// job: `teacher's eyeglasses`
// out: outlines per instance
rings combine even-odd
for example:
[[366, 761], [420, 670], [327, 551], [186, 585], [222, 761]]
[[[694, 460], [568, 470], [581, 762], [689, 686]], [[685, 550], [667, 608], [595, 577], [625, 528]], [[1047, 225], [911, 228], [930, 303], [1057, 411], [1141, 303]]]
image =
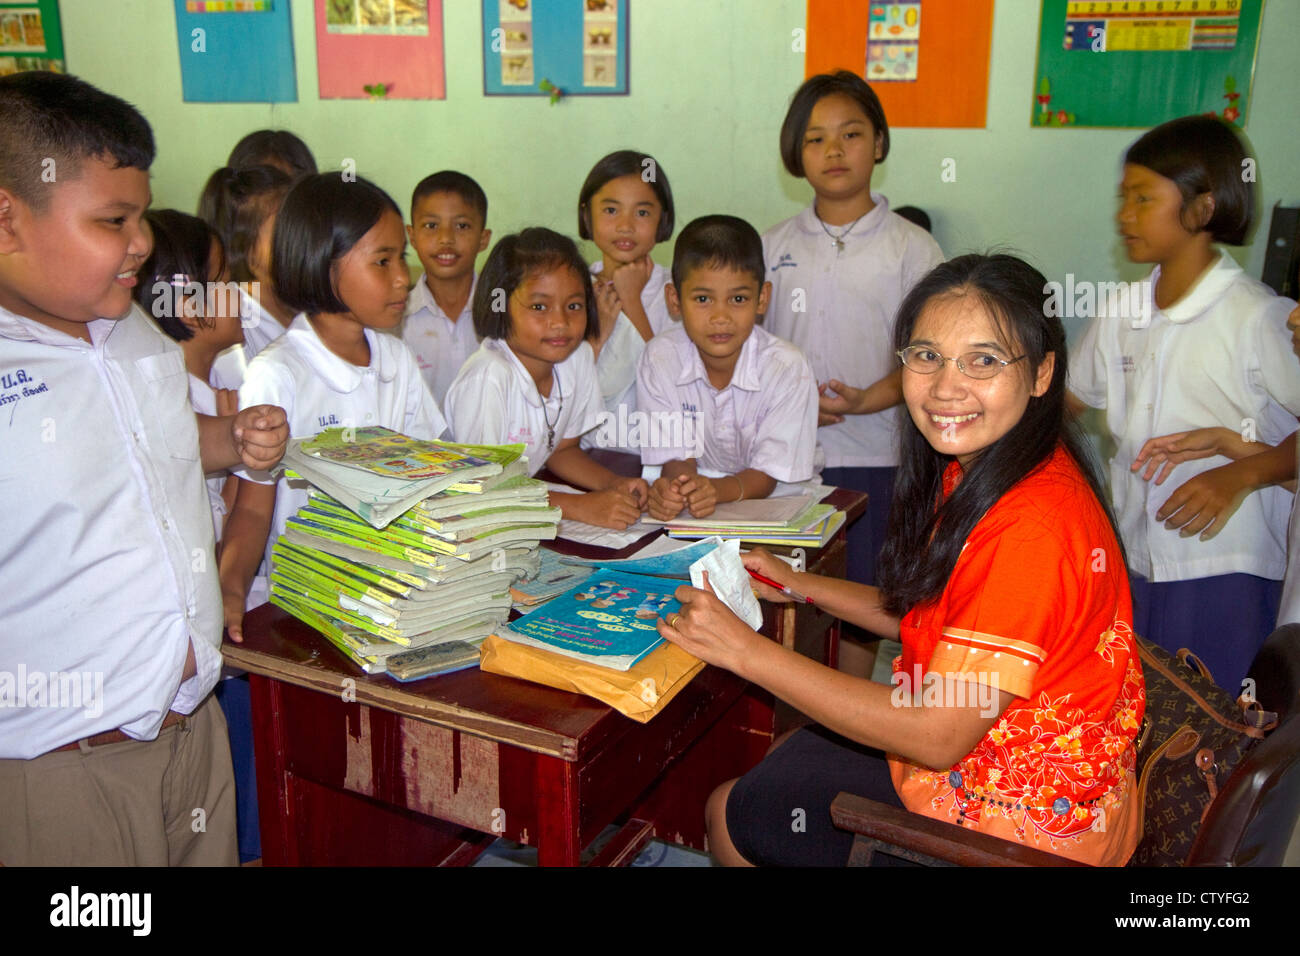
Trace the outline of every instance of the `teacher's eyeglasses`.
[[946, 361], [953, 361], [962, 373], [973, 379], [988, 379], [998, 375], [1005, 367], [1028, 357], [1023, 355], [1010, 360], [1003, 360], [990, 352], [972, 351], [954, 358], [944, 356], [933, 349], [925, 346], [910, 346], [895, 353], [910, 371], [927, 375], [936, 373], [941, 369]]

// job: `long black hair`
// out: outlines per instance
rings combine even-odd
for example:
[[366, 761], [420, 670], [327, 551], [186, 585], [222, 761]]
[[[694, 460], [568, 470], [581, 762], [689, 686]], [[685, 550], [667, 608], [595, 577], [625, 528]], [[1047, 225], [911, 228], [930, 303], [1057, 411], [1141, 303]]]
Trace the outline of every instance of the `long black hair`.
[[908, 346], [920, 315], [937, 298], [971, 296], [989, 311], [1003, 339], [1025, 357], [1025, 369], [1008, 368], [1001, 374], [1026, 374], [1032, 383], [1049, 352], [1054, 358], [1053, 374], [1044, 395], [1032, 397], [1018, 423], [971, 462], [954, 492], [942, 504], [943, 473], [953, 458], [936, 450], [908, 417], [900, 431], [900, 461], [886, 535], [878, 564], [882, 606], [888, 613], [900, 615], [939, 596], [946, 585], [969, 534], [986, 512], [1010, 489], [1046, 461], [1060, 444], [1072, 456], [1115, 530], [1115, 523], [1090, 453], [1078, 429], [1066, 414], [1067, 346], [1063, 324], [1046, 306], [1048, 283], [1036, 268], [1011, 255], [963, 255], [938, 266], [914, 286], [899, 308], [893, 343], [897, 351]]

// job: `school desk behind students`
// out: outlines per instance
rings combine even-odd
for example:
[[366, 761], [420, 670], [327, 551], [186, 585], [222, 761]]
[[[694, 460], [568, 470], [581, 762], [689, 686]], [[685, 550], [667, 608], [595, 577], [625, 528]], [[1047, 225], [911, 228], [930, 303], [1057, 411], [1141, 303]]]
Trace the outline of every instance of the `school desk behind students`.
[[[1295, 430], [1300, 407], [1300, 382], [1285, 323], [1293, 304], [1249, 277], [1213, 243], [1243, 244], [1253, 216], [1253, 185], [1240, 176], [1246, 151], [1229, 125], [1210, 117], [1188, 117], [1163, 124], [1140, 137], [1125, 154], [1118, 224], [1130, 260], [1155, 264], [1146, 293], [1148, 306], [1136, 315], [1102, 314], [1092, 321], [1075, 346], [1070, 389], [1087, 405], [1105, 408], [1107, 426], [1118, 446], [1110, 465], [1112, 494], [1132, 576], [1136, 632], [1171, 650], [1188, 647], [1200, 656], [1220, 685], [1235, 692], [1258, 648], [1273, 629], [1285, 565], [1284, 531], [1290, 502], [1284, 489], [1266, 488], [1248, 497], [1219, 533], [1194, 539], [1179, 531], [1195, 517], [1186, 507], [1171, 515], [1166, 491], [1147, 484], [1131, 467], [1149, 438], [1216, 425], [1236, 431], [1252, 426], [1257, 439], [1274, 446]], [[1180, 484], [1201, 483], [1200, 474], [1224, 462], [1217, 456], [1179, 463], [1174, 472]]]
[[[383, 426], [417, 438], [440, 438], [447, 423], [424, 383], [411, 350], [395, 336], [377, 334], [377, 330], [395, 329], [404, 314], [410, 283], [403, 256], [405, 237], [400, 211], [388, 194], [364, 179], [345, 180], [338, 172], [305, 177], [292, 188], [276, 221], [272, 277], [282, 300], [300, 311], [285, 334], [251, 362], [239, 393], [241, 406], [272, 401], [285, 409], [293, 438], [307, 438], [330, 426]], [[242, 617], [263, 558], [270, 568], [270, 549], [284, 530], [286, 519], [307, 502], [306, 488], [268, 475], [244, 471], [241, 476], [221, 555], [221, 575], [226, 624], [232, 640], [242, 640]]]
[[655, 244], [670, 240], [674, 226], [674, 205], [668, 178], [653, 156], [633, 150], [622, 150], [607, 155], [594, 165], [580, 191], [578, 207], [579, 238], [592, 240], [601, 252], [601, 260], [591, 266], [599, 320], [599, 333], [589, 342], [596, 357], [596, 369], [603, 407], [609, 414], [602, 425], [582, 437], [582, 448], [609, 448], [639, 455], [640, 448], [630, 446], [619, 432], [619, 422], [626, 423], [636, 409], [636, 368], [647, 341], [673, 324], [664, 293], [668, 272], [650, 258]]
[[[151, 242], [141, 218], [150, 199], [148, 174], [155, 148], [149, 125], [133, 107], [70, 76], [29, 71], [0, 79], [0, 315], [0, 381], [8, 425], [0, 475], [8, 499], [0, 514], [0, 620], [0, 661], [45, 679], [47, 695], [0, 708], [0, 858], [5, 865], [229, 864], [235, 862], [233, 792], [224, 721], [210, 694], [221, 666], [219, 593], [214, 576], [213, 531], [201, 473], [239, 464], [267, 468], [279, 460], [287, 435], [282, 409], [259, 407], [221, 418], [195, 415], [188, 402], [183, 354], [130, 299]], [[43, 158], [53, 159], [60, 174], [53, 183], [36, 176]], [[203, 810], [204, 828], [194, 827], [195, 810]], [[75, 683], [82, 696], [64, 700]]]
[[842, 71], [810, 77], [794, 94], [780, 133], [782, 162], [791, 175], [807, 179], [816, 196], [808, 209], [765, 232], [763, 242], [772, 294], [763, 327], [803, 349], [823, 392], [819, 437], [826, 459], [825, 482], [868, 493], [868, 512], [849, 529], [849, 578], [866, 584], [875, 582], [875, 560], [883, 539], [898, 458], [899, 372], [889, 348], [896, 310], [910, 288], [944, 258], [940, 248], [927, 232], [891, 212], [885, 196], [871, 191], [872, 172], [890, 153], [889, 127], [877, 95], [861, 77]]
[[204, 187], [199, 203], [199, 216], [217, 232], [226, 251], [232, 279], [242, 284], [245, 290], [242, 301], [244, 334], [243, 349], [226, 352], [216, 360], [217, 373], [222, 387], [237, 388], [249, 361], [282, 334], [294, 312], [278, 298], [271, 277], [271, 243], [276, 215], [293, 182], [281, 169], [268, 166], [255, 166], [242, 169], [223, 167], [213, 172]]
[[597, 318], [590, 274], [573, 241], [546, 228], [530, 228], [502, 238], [488, 256], [474, 299], [474, 322], [483, 341], [478, 350], [467, 360], [447, 394], [447, 411], [455, 441], [483, 444], [524, 443], [532, 475], [544, 466], [563, 481], [587, 491], [577, 494], [551, 491], [550, 500], [567, 518], [621, 530], [636, 521], [645, 505], [649, 487], [639, 478], [622, 478], [591, 459], [577, 442], [596, 425], [601, 406], [593, 358], [587, 339], [596, 334]]
[[463, 173], [444, 169], [425, 178], [413, 190], [408, 236], [425, 272], [411, 290], [399, 335], [414, 353], [427, 386], [439, 405], [464, 362], [479, 344], [472, 317], [476, 256], [487, 248], [492, 232], [485, 227], [489, 201], [477, 182]]
[[764, 280], [762, 241], [751, 225], [733, 216], [713, 215], [694, 220], [682, 232], [674, 247], [672, 282], [666, 290], [669, 303], [682, 317], [682, 326], [659, 335], [647, 345], [638, 372], [638, 407], [650, 420], [669, 424], [644, 437], [641, 454], [644, 465], [662, 467], [651, 488], [649, 510], [654, 519], [671, 520], [687, 509], [693, 517], [706, 517], [721, 502], [767, 497], [779, 482], [800, 482], [814, 477], [817, 442], [817, 387], [810, 368], [797, 347], [754, 325], [768, 303], [769, 286]]

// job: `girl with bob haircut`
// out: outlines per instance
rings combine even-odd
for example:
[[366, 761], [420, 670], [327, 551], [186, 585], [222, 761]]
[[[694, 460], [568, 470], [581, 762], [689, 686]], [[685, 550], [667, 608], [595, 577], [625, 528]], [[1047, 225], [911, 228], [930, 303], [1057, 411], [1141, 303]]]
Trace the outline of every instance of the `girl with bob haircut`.
[[611, 448], [639, 455], [641, 448], [624, 447], [618, 440], [616, 422], [625, 421], [636, 409], [636, 371], [647, 341], [674, 324], [664, 293], [668, 271], [650, 258], [655, 245], [670, 240], [676, 222], [669, 178], [653, 157], [637, 150], [621, 150], [606, 155], [593, 166], [580, 191], [578, 207], [579, 237], [594, 242], [602, 258], [591, 265], [599, 322], [598, 332], [590, 341], [603, 405], [611, 425], [597, 429], [582, 438], [581, 447]]
[[890, 156], [890, 132], [881, 101], [863, 77], [842, 70], [808, 78], [794, 93], [780, 132], [780, 156], [790, 175], [808, 180], [814, 198], [805, 210], [763, 234], [764, 259], [772, 289], [764, 328], [802, 349], [819, 384], [820, 402], [817, 437], [825, 455], [824, 481], [868, 493], [867, 512], [849, 528], [849, 578], [864, 584], [876, 584], [878, 555], [884, 536], [897, 467], [898, 369], [887, 349], [897, 309], [909, 289], [944, 257], [930, 233], [891, 210], [887, 197], [872, 189], [873, 170]]
[[214, 171], [205, 185], [200, 200], [199, 215], [220, 237], [226, 252], [233, 281], [246, 285], [248, 293], [242, 306], [246, 342], [233, 359], [223, 355], [218, 364], [219, 374], [234, 381], [231, 387], [238, 387], [248, 362], [272, 341], [281, 336], [295, 312], [276, 296], [270, 272], [271, 243], [276, 215], [293, 182], [287, 174], [273, 166], [256, 166], [240, 169], [227, 166]]
[[[1215, 242], [1238, 246], [1247, 240], [1254, 218], [1254, 177], [1246, 175], [1251, 160], [1236, 130], [1216, 117], [1191, 116], [1156, 126], [1136, 140], [1124, 155], [1117, 224], [1129, 260], [1155, 266], [1144, 286], [1142, 307], [1135, 316], [1104, 303], [1076, 343], [1070, 385], [1077, 407], [1103, 408], [1116, 451], [1110, 462], [1110, 484], [1129, 563], [1137, 633], [1170, 651], [1189, 647], [1204, 663], [1218, 684], [1235, 696], [1259, 647], [1275, 627], [1287, 561], [1285, 535], [1291, 497], [1277, 483], [1293, 476], [1294, 434], [1300, 409], [1300, 384], [1286, 321], [1294, 303], [1247, 275]], [[1172, 476], [1172, 493], [1158, 487]]]
[[[307, 438], [335, 426], [385, 427], [422, 440], [441, 437], [447, 424], [423, 380], [413, 352], [396, 336], [379, 333], [396, 328], [403, 318], [410, 281], [404, 257], [406, 238], [401, 211], [385, 192], [364, 179], [345, 180], [340, 173], [308, 175], [290, 190], [275, 224], [272, 275], [281, 300], [299, 311], [285, 333], [251, 362], [239, 392], [240, 406], [261, 403], [257, 396], [275, 396], [269, 402], [285, 409], [292, 438]], [[286, 520], [308, 502], [305, 487], [269, 473], [242, 471], [219, 560], [227, 630], [234, 641], [242, 640], [242, 612], [266, 600], [266, 581], [256, 574], [263, 559], [270, 568], [272, 545], [285, 529]]]
[[[659, 622], [660, 633], [707, 662], [729, 668], [819, 721], [780, 740], [757, 768], [713, 792], [707, 807], [711, 850], [731, 864], [844, 865], [853, 836], [832, 826], [828, 806], [841, 789], [1089, 863], [1120, 865], [1140, 839], [1140, 808], [1134, 799], [1135, 736], [1144, 712], [1144, 684], [1130, 623], [1131, 606], [1120, 546], [1082, 445], [1065, 417], [1066, 339], [1060, 319], [1045, 315], [1044, 276], [1015, 257], [967, 255], [938, 266], [915, 286], [902, 304], [894, 337], [908, 417], [902, 429], [901, 463], [877, 587], [801, 573], [759, 549], [743, 557], [746, 566], [806, 596], [837, 617], [904, 644], [890, 687], [835, 671], [775, 644], [747, 627], [708, 589], [678, 588], [682, 611]], [[794, 809], [806, 810], [806, 832], [791, 832]], [[765, 600], [788, 601], [786, 594], [759, 584]]]
[[648, 484], [641, 478], [623, 478], [596, 462], [579, 445], [580, 437], [596, 427], [602, 409], [590, 341], [598, 332], [595, 297], [586, 263], [573, 240], [545, 228], [529, 228], [501, 239], [488, 256], [474, 295], [473, 319], [482, 343], [461, 368], [445, 399], [455, 441], [479, 444], [524, 443], [531, 475], [544, 467], [562, 481], [583, 490], [576, 493], [552, 491], [549, 500], [567, 518], [621, 530], [637, 521], [648, 500]]

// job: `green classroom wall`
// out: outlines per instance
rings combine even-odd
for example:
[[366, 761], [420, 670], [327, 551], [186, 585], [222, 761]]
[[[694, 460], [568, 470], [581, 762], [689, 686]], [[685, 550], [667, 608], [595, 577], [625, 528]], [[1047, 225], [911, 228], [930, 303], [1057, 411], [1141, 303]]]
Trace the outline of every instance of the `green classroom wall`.
[[[698, 215], [723, 211], [744, 216], [761, 230], [797, 212], [812, 196], [806, 184], [785, 174], [777, 152], [778, 133], [788, 99], [803, 77], [803, 55], [792, 51], [792, 33], [806, 21], [804, 0], [630, 0], [630, 96], [576, 97], [551, 107], [542, 97], [483, 97], [480, 0], [443, 0], [447, 98], [442, 101], [321, 101], [317, 95], [313, 3], [291, 0], [299, 102], [284, 104], [185, 104], [182, 97], [172, 0], [60, 0], [69, 70], [139, 106], [155, 128], [160, 152], [153, 172], [155, 205], [193, 210], [203, 181], [243, 133], [261, 127], [288, 128], [305, 138], [324, 169], [354, 158], [359, 173], [388, 189], [406, 210], [413, 185], [426, 173], [452, 166], [479, 179], [490, 198], [489, 224], [498, 237], [529, 224], [546, 224], [576, 236], [576, 196], [590, 165], [609, 150], [631, 146], [653, 153], [672, 182], [680, 225]], [[1028, 124], [1039, 7], [1037, 0], [996, 0], [986, 129], [900, 129], [872, 184], [896, 205], [918, 204], [933, 216], [936, 237], [948, 255], [1002, 246], [1027, 254], [1050, 278], [1088, 280], [1136, 278], [1145, 270], [1125, 262], [1112, 225], [1120, 155], [1137, 130], [1032, 130]], [[1258, 163], [1264, 215], [1252, 246], [1233, 253], [1253, 276], [1262, 268], [1268, 213], [1275, 201], [1300, 202], [1300, 56], [1300, 1], [1266, 0], [1247, 129]], [[955, 160], [956, 182], [940, 178], [946, 158]], [[667, 264], [671, 249], [665, 243], [654, 257]]]

